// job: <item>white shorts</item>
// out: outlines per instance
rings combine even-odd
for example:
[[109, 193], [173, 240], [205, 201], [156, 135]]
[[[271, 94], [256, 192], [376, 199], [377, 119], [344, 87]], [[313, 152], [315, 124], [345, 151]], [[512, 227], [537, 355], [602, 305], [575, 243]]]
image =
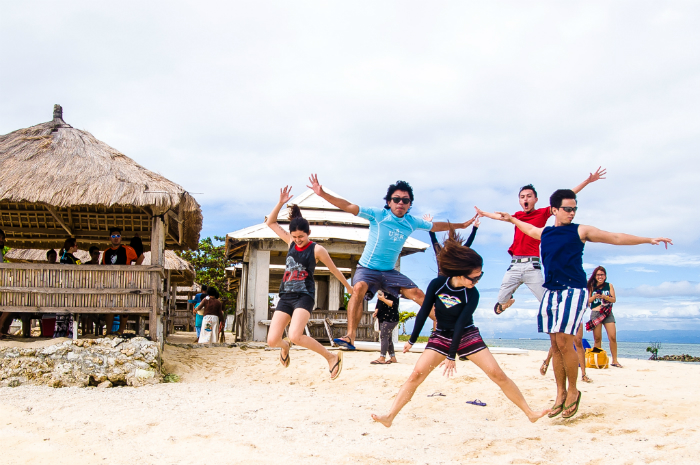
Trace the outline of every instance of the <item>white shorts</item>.
[[587, 306], [587, 289], [575, 288], [570, 288], [562, 290], [546, 290], [540, 305], [539, 312], [537, 317], [538, 327], [538, 332], [543, 333], [565, 333], [571, 335], [575, 335], [579, 326], [582, 322]]
[[512, 297], [514, 293], [521, 284], [526, 284], [537, 299], [541, 302], [545, 290], [542, 286], [544, 282], [544, 278], [541, 269], [541, 265], [539, 261], [531, 261], [522, 263], [512, 263], [504, 275], [497, 301], [501, 304], [505, 304]]
[[210, 344], [218, 342], [219, 328], [219, 321], [218, 316], [212, 315], [206, 315], [203, 319], [199, 338], [198, 343], [203, 344], [207, 343]]

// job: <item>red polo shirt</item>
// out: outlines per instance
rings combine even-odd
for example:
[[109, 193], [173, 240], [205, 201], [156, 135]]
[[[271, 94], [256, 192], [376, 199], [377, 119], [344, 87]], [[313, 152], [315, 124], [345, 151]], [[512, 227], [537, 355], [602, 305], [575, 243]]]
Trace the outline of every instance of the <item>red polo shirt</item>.
[[[516, 226], [515, 229], [514, 241], [508, 251], [511, 256], [515, 255], [522, 256], [529, 256], [540, 257], [540, 252], [539, 247], [540, 241], [532, 238], [521, 231]], [[527, 212], [520, 211], [512, 215], [515, 218], [539, 228], [544, 227], [548, 219], [551, 215], [551, 209], [546, 207]]]

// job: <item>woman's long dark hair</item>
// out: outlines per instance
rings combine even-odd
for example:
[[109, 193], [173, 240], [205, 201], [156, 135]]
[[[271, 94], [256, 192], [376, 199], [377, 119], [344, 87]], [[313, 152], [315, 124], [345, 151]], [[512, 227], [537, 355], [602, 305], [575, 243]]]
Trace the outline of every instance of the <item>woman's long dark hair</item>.
[[58, 255], [62, 259], [69, 249], [75, 246], [77, 242], [77, 238], [69, 238], [64, 241], [64, 243], [63, 247], [60, 251]]
[[597, 284], [596, 275], [598, 271], [602, 271], [606, 274], [606, 279], [603, 283], [603, 286], [607, 280], [607, 273], [606, 269], [602, 266], [597, 266], [594, 270], [591, 276], [588, 281], [587, 286], [589, 294], [589, 295], [593, 293], [593, 290], [597, 288]]
[[483, 264], [483, 259], [478, 253], [469, 247], [463, 245], [464, 241], [462, 237], [457, 233], [450, 224], [448, 235], [437, 258], [439, 270], [442, 275], [450, 277], [459, 276], [467, 276], [472, 273], [475, 269], [482, 268]]
[[300, 208], [296, 205], [289, 205], [289, 219], [290, 221], [289, 232], [302, 231], [309, 235], [310, 229], [309, 222], [303, 217]]

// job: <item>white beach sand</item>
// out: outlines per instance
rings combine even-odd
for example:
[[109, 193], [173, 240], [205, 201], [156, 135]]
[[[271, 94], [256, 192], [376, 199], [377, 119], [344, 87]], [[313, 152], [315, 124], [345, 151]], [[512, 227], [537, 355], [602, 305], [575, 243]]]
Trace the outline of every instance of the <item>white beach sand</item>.
[[[398, 389], [409, 374], [419, 354], [399, 355], [400, 363], [387, 366], [369, 365], [378, 354], [366, 352], [345, 353], [344, 369], [338, 381], [329, 381], [326, 361], [308, 350], [292, 350], [290, 368], [284, 369], [278, 364], [278, 352], [238, 348], [186, 349], [166, 345], [165, 369], [181, 375], [181, 382], [139, 388], [85, 389], [24, 386], [0, 389], [0, 463], [9, 464], [195, 464], [348, 463], [359, 464], [556, 463], [606, 464], [611, 463], [698, 463], [700, 459], [700, 424], [696, 411], [700, 366], [622, 359], [625, 369], [589, 370], [595, 384], [579, 384], [583, 394], [580, 412], [571, 420], [544, 418], [534, 425], [470, 362], [458, 362], [458, 377], [448, 380], [434, 371], [389, 429], [371, 421], [370, 413], [386, 411]], [[498, 362], [518, 385], [532, 406], [542, 409], [553, 405], [555, 386], [551, 371], [543, 378], [538, 372], [544, 352], [532, 352], [527, 356], [496, 355]], [[489, 404], [479, 408], [464, 402], [477, 398]], [[446, 397], [426, 397], [439, 390]]]

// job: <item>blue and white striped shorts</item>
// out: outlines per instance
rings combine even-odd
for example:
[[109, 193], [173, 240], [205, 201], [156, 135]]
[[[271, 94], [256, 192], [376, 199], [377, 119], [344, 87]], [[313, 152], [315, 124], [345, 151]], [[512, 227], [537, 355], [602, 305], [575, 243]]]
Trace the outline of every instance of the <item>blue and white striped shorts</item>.
[[538, 323], [538, 332], [543, 333], [563, 333], [575, 335], [578, 327], [582, 322], [587, 305], [587, 289], [575, 288], [570, 288], [562, 290], [546, 290], [541, 302], [537, 319]]

